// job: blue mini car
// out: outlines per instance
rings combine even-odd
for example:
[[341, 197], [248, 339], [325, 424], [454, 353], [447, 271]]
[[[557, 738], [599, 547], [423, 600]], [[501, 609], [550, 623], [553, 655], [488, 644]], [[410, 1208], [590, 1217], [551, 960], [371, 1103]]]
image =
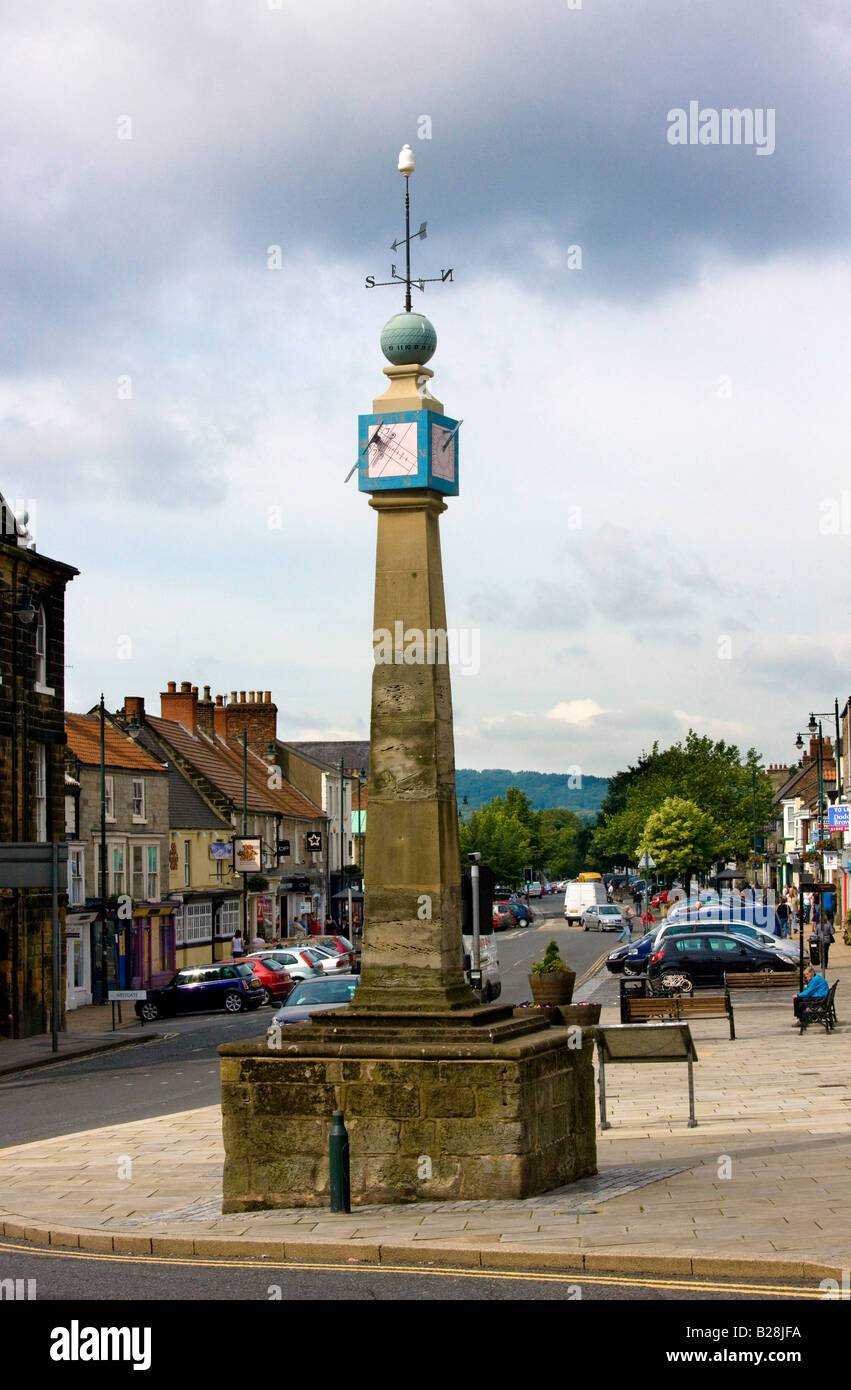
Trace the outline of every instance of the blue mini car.
[[189, 967], [179, 970], [169, 984], [160, 988], [148, 990], [146, 1000], [135, 1002], [135, 1012], [141, 1019], [151, 1022], [161, 1017], [182, 1013], [223, 1008], [230, 1013], [238, 1013], [245, 1009], [255, 1009], [263, 1002], [264, 988], [248, 963], [235, 962], [226, 964]]

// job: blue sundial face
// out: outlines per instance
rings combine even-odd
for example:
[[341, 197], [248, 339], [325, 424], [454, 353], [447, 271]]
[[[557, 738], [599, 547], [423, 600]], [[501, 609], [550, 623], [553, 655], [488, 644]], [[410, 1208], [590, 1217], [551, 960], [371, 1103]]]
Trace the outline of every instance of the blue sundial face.
[[410, 488], [429, 489], [448, 495], [458, 495], [458, 422], [430, 411], [420, 410], [359, 416], [358, 490], [370, 492]]

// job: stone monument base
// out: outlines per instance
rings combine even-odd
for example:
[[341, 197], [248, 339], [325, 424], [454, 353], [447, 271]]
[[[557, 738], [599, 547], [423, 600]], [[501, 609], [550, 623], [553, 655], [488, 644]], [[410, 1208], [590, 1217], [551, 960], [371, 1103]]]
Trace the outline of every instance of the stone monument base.
[[223, 1211], [234, 1212], [268, 1208], [328, 1206], [330, 1198], [328, 1143], [332, 1111], [343, 1110], [350, 1141], [352, 1205], [442, 1200], [524, 1198], [596, 1173], [596, 1120], [593, 1075], [593, 1033], [514, 1016], [509, 1008], [479, 1008], [452, 1015], [325, 1014], [304, 1025], [286, 1025], [277, 1036], [220, 1046], [224, 1145]]

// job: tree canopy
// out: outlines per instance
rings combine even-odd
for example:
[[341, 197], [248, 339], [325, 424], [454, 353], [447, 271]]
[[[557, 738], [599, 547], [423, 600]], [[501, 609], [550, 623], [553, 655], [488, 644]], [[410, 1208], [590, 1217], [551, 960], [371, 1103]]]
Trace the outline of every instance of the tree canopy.
[[551, 877], [571, 876], [581, 866], [587, 835], [582, 819], [566, 808], [550, 808], [539, 811], [534, 810], [530, 798], [517, 787], [508, 787], [503, 797], [496, 797], [487, 805], [470, 815], [468, 822], [459, 824], [460, 849], [463, 856], [472, 851], [480, 851], [484, 863], [492, 868], [498, 880], [510, 885], [521, 884], [525, 865], [544, 870]]
[[752, 850], [755, 824], [757, 839], [763, 827], [773, 819], [772, 788], [756, 749], [749, 749], [743, 760], [737, 747], [690, 731], [684, 740], [662, 751], [657, 743], [632, 766], [610, 778], [609, 791], [600, 812], [592, 839], [598, 865], [636, 864], [648, 819], [670, 798], [685, 799], [710, 818], [718, 830], [711, 860], [743, 858]]

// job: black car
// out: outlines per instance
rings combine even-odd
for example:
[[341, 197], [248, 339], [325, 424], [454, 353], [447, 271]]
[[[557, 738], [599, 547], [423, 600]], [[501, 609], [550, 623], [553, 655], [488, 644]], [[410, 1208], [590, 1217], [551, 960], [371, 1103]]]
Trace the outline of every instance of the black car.
[[652, 953], [648, 969], [648, 978], [665, 986], [678, 986], [687, 992], [699, 986], [723, 986], [725, 972], [790, 971], [797, 969], [797, 963], [791, 958], [733, 933], [702, 932], [678, 933], [663, 937], [657, 950]]
[[135, 1003], [135, 1011], [140, 1018], [150, 1022], [160, 1017], [182, 1013], [223, 1008], [234, 1014], [246, 1009], [255, 1009], [263, 1002], [264, 988], [248, 963], [235, 962], [228, 964], [189, 967], [179, 970], [168, 985], [148, 991], [146, 999]]

